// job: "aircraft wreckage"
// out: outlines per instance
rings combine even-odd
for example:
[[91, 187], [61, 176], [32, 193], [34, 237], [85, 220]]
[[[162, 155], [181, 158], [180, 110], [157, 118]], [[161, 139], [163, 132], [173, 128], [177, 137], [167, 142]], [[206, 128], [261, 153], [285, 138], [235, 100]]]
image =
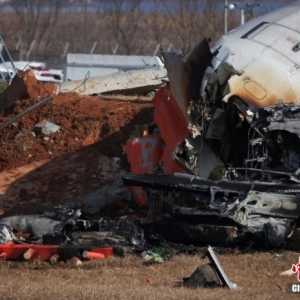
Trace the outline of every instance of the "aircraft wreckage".
[[[269, 14], [256, 18], [225, 35], [212, 48], [205, 38], [185, 59], [175, 53], [163, 52], [162, 56], [168, 73], [169, 82], [158, 91], [153, 101], [155, 108], [155, 123], [148, 126], [142, 136], [137, 136], [129, 140], [125, 147], [132, 172], [122, 176], [123, 182], [131, 191], [137, 202], [142, 205], [156, 197], [154, 191], [158, 190], [168, 208], [166, 215], [149, 227], [168, 241], [197, 243], [202, 242], [229, 244], [243, 242], [249, 243], [258, 241], [267, 247], [284, 246], [286, 242], [299, 245], [300, 185], [300, 47], [300, 0], [293, 4]], [[192, 201], [180, 201], [189, 196]]]
[[185, 251], [194, 245], [212, 244], [222, 246], [244, 245], [248, 250], [253, 244], [269, 247], [283, 247], [300, 250], [300, 88], [299, 84], [300, 48], [300, 1], [284, 8], [254, 19], [224, 36], [212, 47], [205, 38], [185, 59], [175, 53], [163, 52], [162, 57], [168, 73], [168, 79], [152, 99], [155, 106], [154, 123], [135, 127], [133, 134], [124, 147], [130, 166], [130, 172], [122, 176], [123, 182], [141, 208], [148, 206], [148, 219], [141, 219], [132, 215], [113, 220], [103, 217], [99, 220], [90, 221], [83, 217], [80, 211], [72, 212], [60, 207], [55, 211], [44, 215], [1, 217], [4, 244], [15, 239], [9, 227], [36, 235], [41, 243], [56, 244], [70, 243], [76, 251], [84, 245], [96, 246], [121, 246], [132, 251], [141, 252], [159, 244], [175, 246]]

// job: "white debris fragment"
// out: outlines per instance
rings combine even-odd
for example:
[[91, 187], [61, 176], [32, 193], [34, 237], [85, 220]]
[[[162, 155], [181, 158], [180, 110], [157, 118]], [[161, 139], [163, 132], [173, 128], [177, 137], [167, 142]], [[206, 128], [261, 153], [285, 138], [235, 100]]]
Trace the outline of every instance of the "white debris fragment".
[[294, 274], [291, 269], [289, 269], [285, 271], [281, 273], [280, 272], [280, 276], [290, 276]]
[[48, 134], [57, 132], [60, 128], [60, 126], [54, 124], [46, 120], [43, 120], [35, 125], [33, 130], [37, 133]]

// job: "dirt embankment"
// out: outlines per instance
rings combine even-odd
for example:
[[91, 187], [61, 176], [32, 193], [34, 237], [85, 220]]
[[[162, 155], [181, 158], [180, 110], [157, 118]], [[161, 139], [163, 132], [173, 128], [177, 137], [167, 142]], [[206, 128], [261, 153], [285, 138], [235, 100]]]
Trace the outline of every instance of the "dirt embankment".
[[[22, 207], [30, 206], [44, 200], [46, 194], [49, 203], [51, 197], [58, 198], [52, 203], [63, 202], [66, 198], [74, 197], [76, 189], [76, 198], [79, 202], [84, 200], [85, 195], [90, 188], [95, 189], [97, 184], [101, 185], [101, 180], [97, 176], [105, 169], [106, 174], [111, 169], [115, 174], [110, 180], [117, 179], [117, 169], [102, 156], [113, 157], [120, 157], [122, 161], [122, 166], [126, 167], [126, 158], [123, 152], [123, 146], [129, 137], [134, 125], [148, 123], [153, 121], [154, 107], [149, 99], [140, 99], [136, 97], [113, 99], [103, 99], [91, 96], [84, 96], [74, 93], [61, 93], [45, 104], [36, 108], [4, 129], [0, 133], [0, 170], [1, 174], [0, 193], [0, 206], [6, 211], [22, 213], [12, 208], [22, 201]], [[41, 100], [53, 90], [53, 86], [43, 86], [31, 77], [24, 78], [31, 98], [17, 101], [9, 115], [0, 115], [0, 124], [4, 123], [25, 109]], [[48, 135], [33, 133], [34, 125], [42, 120], [46, 120], [60, 126], [59, 131]], [[77, 169], [84, 170], [84, 174], [74, 174]], [[69, 180], [72, 172], [72, 184], [66, 187]], [[47, 177], [46, 188], [44, 185], [43, 176]], [[67, 168], [63, 162], [74, 164]], [[102, 180], [102, 188], [108, 183]], [[37, 167], [40, 175], [35, 174]], [[121, 188], [121, 181], [116, 185]], [[93, 178], [91, 185], [87, 184]], [[43, 172], [39, 172], [43, 165]], [[35, 178], [34, 185], [31, 179]], [[56, 194], [51, 193], [56, 189]], [[37, 180], [41, 175], [41, 181]], [[30, 211], [29, 207], [26, 212]]]
[[[42, 106], [35, 109], [11, 125], [0, 132], [0, 171], [23, 166], [32, 162], [45, 159], [52, 159], [75, 151], [81, 148], [92, 144], [105, 155], [111, 157], [115, 156], [122, 157], [122, 146], [128, 138], [135, 124], [142, 124], [151, 122], [153, 119], [153, 107], [151, 102], [136, 99], [131, 101], [125, 100], [106, 100], [90, 96], [81, 96], [76, 93], [59, 94], [51, 101]], [[34, 125], [42, 120], [46, 120], [60, 126], [60, 131], [46, 136], [42, 134], [34, 136], [32, 132]], [[0, 123], [2, 124], [31, 105], [41, 100], [31, 98], [26, 100], [18, 101], [12, 114], [4, 117], [0, 117]]]

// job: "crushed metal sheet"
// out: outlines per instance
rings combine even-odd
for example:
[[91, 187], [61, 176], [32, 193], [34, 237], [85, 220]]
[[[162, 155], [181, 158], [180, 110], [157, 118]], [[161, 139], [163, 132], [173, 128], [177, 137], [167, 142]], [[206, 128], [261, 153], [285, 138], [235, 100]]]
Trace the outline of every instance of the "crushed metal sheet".
[[[252, 20], [225, 35], [211, 47], [206, 39], [202, 40], [186, 59], [175, 53], [162, 52], [168, 74], [169, 82], [159, 90], [154, 99], [156, 129], [140, 139], [153, 135], [161, 139], [162, 151], [161, 156], [156, 155], [155, 160], [151, 160], [151, 155], [156, 149], [147, 153], [149, 170], [141, 172], [135, 166], [136, 159], [131, 162], [132, 169], [138, 170], [122, 176], [125, 185], [151, 190], [145, 197], [150, 201], [156, 201], [152, 194], [165, 195], [169, 192], [193, 195], [199, 206], [190, 207], [187, 203], [171, 206], [162, 216], [161, 222], [165, 222], [166, 227], [159, 230], [171, 232], [172, 226], [190, 238], [190, 233], [196, 225], [207, 230], [213, 228], [215, 233], [210, 236], [195, 235], [209, 243], [215, 241], [219, 227], [226, 229], [231, 226], [236, 229], [234, 240], [242, 245], [246, 239], [250, 246], [253, 240], [267, 247], [283, 247], [294, 230], [299, 228], [300, 202], [300, 148], [299, 59], [294, 43], [300, 39], [298, 27], [300, 0], [283, 8]], [[219, 240], [225, 244], [231, 239]], [[127, 150], [128, 158], [133, 154]]]
[[207, 250], [207, 253], [208, 257], [223, 283], [227, 285], [229, 289], [233, 290], [238, 289], [238, 286], [234, 283], [230, 282], [230, 281], [227, 276], [219, 261], [212, 248], [212, 247], [209, 246]]

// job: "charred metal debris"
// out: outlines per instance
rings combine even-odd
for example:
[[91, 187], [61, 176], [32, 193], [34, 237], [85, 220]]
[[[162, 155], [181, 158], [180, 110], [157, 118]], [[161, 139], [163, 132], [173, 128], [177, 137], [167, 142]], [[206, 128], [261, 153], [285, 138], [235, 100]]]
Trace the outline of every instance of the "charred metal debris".
[[162, 262], [169, 259], [175, 254], [182, 253], [196, 253], [200, 249], [191, 245], [188, 246], [165, 241], [162, 237], [152, 235], [149, 222], [134, 215], [128, 215], [112, 219], [108, 217], [101, 217], [98, 219], [89, 219], [84, 216], [79, 209], [75, 211], [59, 205], [54, 211], [48, 211], [41, 215], [29, 215], [5, 216], [0, 219], [0, 259], [20, 259], [25, 250], [32, 249], [36, 246], [36, 253], [34, 257], [29, 256], [25, 259], [34, 259], [39, 257], [43, 260], [49, 260], [52, 254], [58, 254], [60, 260], [69, 260], [74, 257], [85, 258], [84, 251], [94, 251], [102, 253], [108, 256], [114, 255], [124, 257], [130, 254], [136, 253], [137, 254], [148, 253], [149, 259], [151, 250], [153, 253], [159, 249], [163, 251], [160, 261]]
[[[225, 45], [217, 44], [212, 52], [205, 38], [186, 59], [182, 59], [178, 54], [163, 52], [162, 56], [168, 72], [169, 82], [157, 92], [153, 100], [155, 107], [155, 123], [147, 127], [147, 131], [130, 139], [125, 148], [132, 171], [122, 177], [124, 184], [128, 187], [139, 204], [144, 204], [149, 200], [153, 209], [159, 201], [163, 212], [158, 221], [152, 222], [148, 227], [154, 233], [169, 241], [177, 243], [212, 243], [220, 245], [258, 245], [266, 247], [288, 247], [295, 244], [293, 234], [299, 226], [300, 202], [300, 104], [281, 99], [274, 103], [273, 93], [268, 97], [268, 87], [264, 87], [261, 74], [247, 74], [247, 66], [242, 69], [229, 58], [233, 46], [224, 40]], [[236, 82], [242, 77], [243, 81], [240, 85]], [[161, 196], [152, 197], [156, 193]]]
[[[131, 252], [142, 253], [157, 246], [159, 250], [151, 253], [156, 255], [167, 254], [158, 247], [172, 248], [177, 251], [194, 252], [198, 246], [208, 245], [232, 247], [240, 246], [246, 251], [255, 246], [267, 248], [278, 247], [299, 250], [300, 214], [300, 81], [299, 34], [299, 0], [285, 8], [254, 19], [225, 35], [212, 48], [204, 38], [186, 58], [174, 52], [162, 52], [162, 59], [167, 70], [168, 80], [161, 82], [160, 73], [146, 72], [152, 89], [160, 87], [152, 101], [155, 107], [154, 122], [135, 127], [131, 136], [124, 147], [131, 171], [121, 177], [144, 218], [131, 215], [113, 220], [105, 217], [92, 221], [82, 217], [80, 210], [70, 213], [61, 208], [53, 214], [41, 216], [19, 216], [0, 219], [3, 241], [16, 240], [6, 226], [33, 234], [39, 243], [66, 245], [74, 250], [64, 252], [85, 251], [89, 247], [111, 245], [122, 255]], [[142, 90], [146, 87], [142, 79]], [[153, 79], [160, 82], [154, 85]], [[109, 77], [114, 82], [115, 76]]]

